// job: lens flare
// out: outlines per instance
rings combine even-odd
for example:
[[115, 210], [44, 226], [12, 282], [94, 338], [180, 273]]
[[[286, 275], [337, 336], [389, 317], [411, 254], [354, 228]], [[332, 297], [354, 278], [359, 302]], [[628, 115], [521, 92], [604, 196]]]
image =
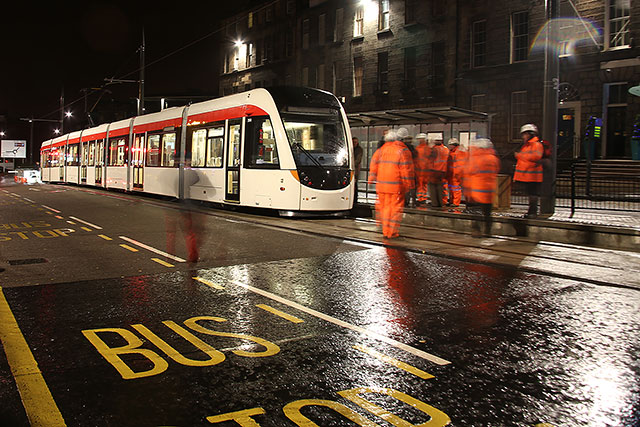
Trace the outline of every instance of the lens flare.
[[544, 50], [549, 34], [555, 29], [557, 33], [557, 37], [549, 40], [549, 45], [551, 49], [555, 49], [559, 56], [575, 54], [575, 49], [579, 44], [588, 43], [592, 43], [596, 46], [601, 46], [602, 42], [602, 29], [592, 22], [588, 20], [580, 18], [557, 18], [549, 21], [543, 26], [535, 37], [531, 47], [531, 51]]

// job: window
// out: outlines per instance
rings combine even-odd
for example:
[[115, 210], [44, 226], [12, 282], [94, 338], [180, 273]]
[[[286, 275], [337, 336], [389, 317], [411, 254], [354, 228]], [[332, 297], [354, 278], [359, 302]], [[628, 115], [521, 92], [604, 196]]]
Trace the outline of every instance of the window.
[[320, 89], [325, 89], [325, 66], [324, 64], [320, 64], [317, 69], [317, 85], [316, 87]]
[[358, 97], [362, 96], [363, 74], [363, 64], [362, 57], [354, 57], [354, 85], [353, 96]]
[[342, 8], [340, 8], [336, 10], [335, 17], [335, 21], [333, 39], [334, 42], [339, 42], [343, 40], [343, 18], [344, 12]]
[[628, 47], [630, 44], [630, 0], [607, 0], [606, 17], [607, 48]]
[[248, 17], [247, 26], [250, 30], [253, 26], [253, 12], [249, 12]]
[[444, 89], [445, 79], [445, 46], [444, 42], [434, 42], [432, 45], [432, 53], [431, 76], [431, 89], [435, 91], [440, 91]]
[[126, 137], [118, 137], [114, 138], [109, 138], [109, 151], [108, 166], [121, 166], [125, 165], [126, 161], [125, 153], [126, 151]]
[[605, 113], [605, 129], [603, 145], [605, 151], [600, 154], [604, 157], [624, 157], [627, 150], [625, 147], [628, 143], [626, 136], [627, 119], [627, 96], [629, 85], [625, 82], [618, 82], [614, 83], [608, 83], [604, 85]]
[[527, 91], [517, 91], [511, 93], [511, 115], [510, 119], [511, 123], [511, 139], [515, 141], [520, 141], [520, 127], [527, 122]]
[[528, 12], [519, 12], [512, 14], [511, 19], [511, 63], [527, 60], [529, 48], [528, 23]]
[[321, 14], [318, 18], [318, 42], [321, 46], [325, 44], [326, 38], [326, 16], [325, 14]]
[[308, 19], [304, 19], [302, 25], [302, 49], [308, 49], [309, 47], [309, 32], [310, 20]]
[[405, 0], [405, 24], [411, 24], [416, 22], [416, 1], [418, 0]]
[[379, 31], [388, 30], [390, 26], [390, 9], [389, 0], [379, 0], [379, 10], [378, 29]]
[[178, 165], [175, 161], [176, 155], [176, 133], [168, 133], [162, 135], [162, 159], [161, 166], [168, 167], [173, 167]]
[[472, 24], [472, 59], [472, 68], [482, 67], [486, 65], [486, 19], [481, 21], [477, 21]]
[[78, 166], [79, 162], [78, 150], [79, 146], [78, 144], [73, 144], [68, 146], [66, 162], [66, 165], [71, 166]]
[[207, 129], [206, 158], [206, 167], [222, 167], [224, 137], [224, 126], [222, 125]]
[[416, 89], [417, 62], [416, 61], [416, 48], [414, 47], [404, 48], [404, 77], [403, 88], [407, 91], [411, 91]]
[[484, 94], [478, 94], [476, 95], [472, 95], [471, 98], [471, 108], [469, 108], [473, 111], [480, 112], [487, 112], [486, 103], [486, 95]]
[[146, 166], [155, 167], [160, 166], [160, 139], [161, 135], [156, 134], [154, 135], [149, 135], [147, 141], [147, 147]]
[[378, 87], [377, 88], [379, 94], [388, 94], [389, 90], [388, 71], [388, 52], [378, 52], [378, 62], [377, 83]]
[[250, 43], [247, 43], [246, 52], [246, 68], [250, 68], [254, 65], [253, 63], [254, 45], [252, 42], [248, 42]]
[[89, 145], [88, 161], [88, 165], [90, 166], [94, 166], [95, 162], [95, 142], [91, 142]]
[[278, 168], [279, 166], [275, 136], [269, 117], [252, 117], [246, 119], [245, 152], [245, 166], [249, 168]]
[[229, 123], [229, 141], [228, 152], [227, 167], [238, 167], [240, 164], [240, 145], [241, 141], [240, 136], [240, 132], [241, 124], [234, 121]]
[[353, 31], [353, 37], [362, 37], [364, 33], [363, 34], [364, 26], [364, 6], [357, 6], [355, 10], [354, 18]]

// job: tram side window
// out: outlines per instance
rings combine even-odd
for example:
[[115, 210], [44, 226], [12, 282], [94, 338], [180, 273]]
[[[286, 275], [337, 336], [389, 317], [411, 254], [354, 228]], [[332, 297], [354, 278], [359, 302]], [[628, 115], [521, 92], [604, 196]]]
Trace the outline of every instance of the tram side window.
[[156, 167], [160, 166], [160, 141], [161, 135], [157, 134], [153, 135], [149, 135], [147, 139], [148, 143], [146, 163], [147, 166]]
[[245, 166], [249, 168], [278, 168], [279, 164], [275, 136], [269, 117], [254, 117], [252, 118], [247, 118], [246, 125], [245, 148]]
[[115, 138], [109, 140], [109, 157], [108, 166], [121, 166], [125, 165], [126, 161], [126, 138]]
[[76, 166], [79, 164], [78, 159], [78, 144], [68, 145], [67, 150], [66, 165], [71, 166]]
[[224, 126], [219, 126], [208, 129], [207, 140], [207, 167], [222, 167], [223, 155], [224, 133]]
[[175, 161], [176, 153], [176, 133], [168, 133], [162, 135], [162, 162], [161, 166], [168, 167], [173, 167], [178, 165]]
[[95, 163], [95, 142], [91, 142], [89, 145], [88, 156], [88, 164], [89, 166], [93, 166]]
[[191, 164], [192, 167], [204, 167], [206, 159], [205, 155], [206, 151], [206, 139], [207, 129], [197, 129], [192, 134], [192, 141]]

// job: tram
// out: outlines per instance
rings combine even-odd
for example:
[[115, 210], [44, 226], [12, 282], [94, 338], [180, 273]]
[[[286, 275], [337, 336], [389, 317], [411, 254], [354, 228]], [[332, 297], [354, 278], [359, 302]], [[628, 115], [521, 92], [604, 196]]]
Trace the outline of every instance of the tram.
[[282, 215], [292, 216], [301, 214], [343, 215], [353, 207], [354, 176], [352, 139], [345, 111], [335, 96], [327, 92], [311, 88], [282, 87], [254, 90], [131, 118], [71, 133], [43, 142], [41, 148], [41, 173], [43, 182], [65, 183], [144, 193], [230, 205], [275, 209]]

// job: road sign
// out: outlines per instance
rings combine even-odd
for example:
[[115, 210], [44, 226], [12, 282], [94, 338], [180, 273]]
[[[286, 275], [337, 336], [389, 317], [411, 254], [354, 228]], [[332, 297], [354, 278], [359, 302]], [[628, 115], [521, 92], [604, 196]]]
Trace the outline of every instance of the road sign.
[[0, 157], [7, 158], [26, 158], [26, 140], [1, 140], [1, 153]]

